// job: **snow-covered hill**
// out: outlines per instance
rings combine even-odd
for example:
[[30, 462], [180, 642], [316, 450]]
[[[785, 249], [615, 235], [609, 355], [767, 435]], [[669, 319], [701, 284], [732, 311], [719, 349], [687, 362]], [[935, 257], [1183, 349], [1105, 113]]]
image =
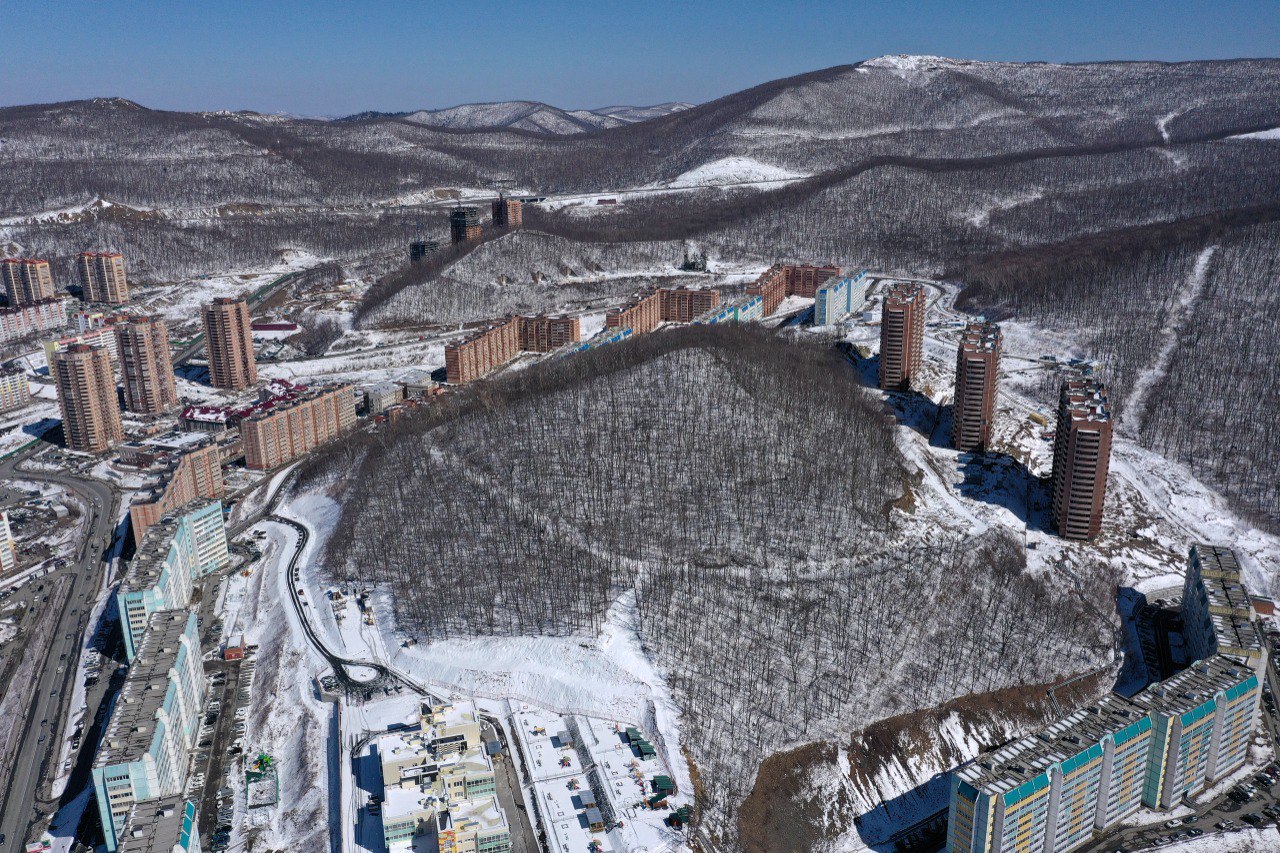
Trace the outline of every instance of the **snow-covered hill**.
[[592, 110], [565, 110], [539, 102], [511, 101], [505, 102], [470, 104], [436, 110], [422, 110], [404, 115], [402, 120], [425, 126], [464, 130], [495, 129], [513, 129], [562, 136], [621, 126], [674, 113], [692, 107], [685, 103], [668, 103], [646, 107], [616, 106]]

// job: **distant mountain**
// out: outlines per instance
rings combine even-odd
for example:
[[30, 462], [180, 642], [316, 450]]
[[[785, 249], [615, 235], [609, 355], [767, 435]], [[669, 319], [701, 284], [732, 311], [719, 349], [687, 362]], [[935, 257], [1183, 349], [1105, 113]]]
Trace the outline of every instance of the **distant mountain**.
[[691, 104], [675, 102], [643, 107], [614, 106], [591, 110], [565, 110], [539, 102], [523, 101], [508, 101], [491, 103], [469, 104], [438, 110], [425, 110], [395, 115], [407, 121], [425, 126], [458, 130], [511, 129], [561, 136], [617, 127], [667, 115], [691, 108]]

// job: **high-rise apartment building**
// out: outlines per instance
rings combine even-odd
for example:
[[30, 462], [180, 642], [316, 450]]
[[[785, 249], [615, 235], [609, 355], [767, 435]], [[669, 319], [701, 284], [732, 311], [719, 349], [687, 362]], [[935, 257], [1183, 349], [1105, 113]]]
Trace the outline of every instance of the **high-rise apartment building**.
[[134, 317], [114, 327], [117, 337], [126, 408], [130, 411], [145, 414], [157, 414], [175, 407], [178, 403], [167, 329], [163, 319], [157, 316]]
[[683, 288], [663, 288], [638, 292], [626, 305], [609, 311], [606, 315], [605, 324], [607, 329], [630, 328], [634, 334], [647, 334], [664, 322], [688, 323], [714, 309], [720, 303], [719, 292], [713, 289]]
[[841, 277], [842, 269], [836, 266], [817, 266], [810, 264], [797, 265], [791, 264], [775, 264], [759, 277], [746, 291], [748, 295], [761, 297], [763, 301], [762, 310], [764, 317], [773, 314], [785, 298], [792, 295], [807, 298], [814, 298], [818, 289], [829, 279]]
[[30, 385], [26, 372], [19, 368], [12, 367], [0, 369], [0, 412], [7, 412], [28, 405], [31, 401]]
[[1180, 610], [1183, 621], [1182, 636], [1187, 659], [1200, 660], [1219, 654], [1236, 659], [1260, 673], [1265, 671], [1268, 655], [1255, 624], [1256, 615], [1250, 596], [1242, 581], [1240, 567], [1233, 552], [1228, 548], [1201, 543], [1191, 545]]
[[956, 449], [965, 452], [983, 451], [990, 447], [995, 412], [1002, 341], [1002, 335], [999, 326], [990, 322], [968, 323], [962, 334], [958, 345], [953, 415], [952, 443]]
[[138, 493], [130, 507], [130, 522], [135, 542], [140, 542], [148, 529], [162, 518], [198, 498], [219, 499], [225, 495], [225, 483], [221, 472], [222, 448], [210, 439], [204, 439], [200, 445], [184, 452], [160, 471], [158, 480], [146, 490]]
[[519, 350], [531, 352], [550, 352], [568, 344], [579, 341], [581, 336], [580, 318], [572, 316], [537, 316], [516, 318], [519, 328]]
[[449, 217], [451, 240], [454, 244], [479, 240], [482, 235], [482, 229], [479, 209], [474, 207], [457, 207], [450, 211]]
[[129, 290], [126, 277], [123, 257], [120, 253], [108, 252], [84, 252], [76, 256], [84, 301], [94, 303], [123, 304], [129, 302]]
[[168, 610], [151, 615], [108, 721], [92, 770], [94, 793], [108, 852], [115, 853], [125, 842], [123, 830], [136, 804], [181, 795], [191, 752], [196, 746], [206, 691], [195, 612]]
[[911, 282], [896, 282], [889, 286], [883, 300], [879, 363], [879, 387], [884, 390], [909, 390], [921, 367], [923, 355], [923, 339], [927, 299], [923, 285]]
[[492, 216], [494, 225], [498, 227], [511, 228], [518, 228], [522, 226], [522, 204], [520, 200], [501, 196], [492, 204]]
[[57, 389], [66, 446], [74, 450], [90, 453], [103, 453], [124, 437], [111, 361], [105, 349], [78, 343], [52, 357], [51, 368]]
[[6, 576], [13, 572], [17, 565], [15, 543], [12, 534], [7, 510], [0, 510], [0, 573]]
[[210, 380], [213, 387], [239, 391], [252, 385], [257, 381], [256, 359], [253, 347], [248, 304], [244, 298], [219, 298], [203, 307], [202, 316], [207, 345]]
[[149, 528], [139, 541], [116, 595], [127, 660], [134, 659], [152, 615], [161, 611], [185, 609], [189, 605], [194, 582], [209, 573], [227, 567], [230, 559], [227, 543], [221, 501], [197, 499]]
[[841, 277], [833, 282], [829, 280], [815, 289], [814, 325], [820, 327], [833, 325], [849, 315], [861, 310], [866, 300], [866, 294], [870, 281], [866, 269], [854, 275]]
[[1114, 694], [1038, 732], [983, 755], [953, 774], [946, 849], [955, 853], [1056, 852], [1069, 850], [1089, 839], [1094, 831], [1114, 825], [1139, 809], [1148, 762], [1152, 722], [1144, 709]]
[[1052, 471], [1052, 527], [1061, 537], [1076, 539], [1092, 539], [1098, 535], [1101, 528], [1112, 439], [1112, 422], [1104, 384], [1091, 379], [1079, 378], [1065, 381], [1061, 386]]
[[1147, 807], [1164, 810], [1175, 807], [1185, 796], [1194, 796], [1244, 764], [1257, 714], [1260, 691], [1259, 676], [1246, 666], [1220, 655], [1196, 663], [1169, 678], [1155, 684], [1132, 697], [1133, 703], [1148, 712], [1153, 724], [1152, 744], [1148, 757], [1143, 802]]
[[240, 425], [247, 467], [256, 470], [269, 470], [284, 464], [334, 439], [355, 425], [356, 419], [354, 389], [349, 385], [331, 385], [307, 390], [279, 401], [271, 408], [242, 419]]
[[48, 260], [37, 259], [9, 258], [0, 261], [0, 272], [9, 306], [14, 307], [26, 305], [56, 297]]

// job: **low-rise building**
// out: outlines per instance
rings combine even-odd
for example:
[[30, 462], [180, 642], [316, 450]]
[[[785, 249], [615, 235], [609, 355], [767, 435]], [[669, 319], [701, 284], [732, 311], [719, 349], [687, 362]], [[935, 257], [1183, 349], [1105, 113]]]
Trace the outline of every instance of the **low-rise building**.
[[404, 398], [405, 391], [404, 386], [393, 382], [384, 382], [363, 387], [364, 405], [366, 415], [373, 415], [381, 413], [391, 406], [401, 402]]
[[227, 567], [230, 561], [221, 502], [216, 500], [197, 499], [149, 528], [139, 543], [133, 559], [129, 564], [116, 595], [127, 658], [133, 661], [153, 615], [158, 612], [185, 608], [189, 603], [194, 582], [209, 573]]
[[68, 321], [65, 297], [40, 300], [26, 305], [0, 308], [0, 342], [15, 340], [66, 326]]
[[195, 746], [206, 691], [195, 614], [184, 611], [165, 611], [152, 615], [110, 716], [91, 772], [95, 797], [108, 851], [114, 853], [124, 845], [123, 831], [135, 804], [179, 795], [184, 787], [189, 753]]

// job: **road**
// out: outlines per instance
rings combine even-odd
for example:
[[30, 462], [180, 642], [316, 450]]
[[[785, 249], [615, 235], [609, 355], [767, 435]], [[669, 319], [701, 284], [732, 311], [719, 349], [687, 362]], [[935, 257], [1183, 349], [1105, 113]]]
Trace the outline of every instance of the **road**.
[[110, 485], [57, 472], [23, 470], [19, 465], [47, 446], [42, 443], [0, 463], [0, 481], [18, 478], [58, 484], [77, 494], [91, 513], [89, 532], [76, 561], [61, 575], [70, 578], [70, 588], [58, 628], [48, 649], [40, 676], [32, 689], [32, 696], [9, 782], [0, 811], [0, 830], [15, 850], [37, 818], [51, 813], [57, 804], [38, 800], [37, 795], [58, 757], [62, 716], [72, 709], [67, 708], [90, 613], [101, 582], [105, 556], [113, 545], [120, 497]]

